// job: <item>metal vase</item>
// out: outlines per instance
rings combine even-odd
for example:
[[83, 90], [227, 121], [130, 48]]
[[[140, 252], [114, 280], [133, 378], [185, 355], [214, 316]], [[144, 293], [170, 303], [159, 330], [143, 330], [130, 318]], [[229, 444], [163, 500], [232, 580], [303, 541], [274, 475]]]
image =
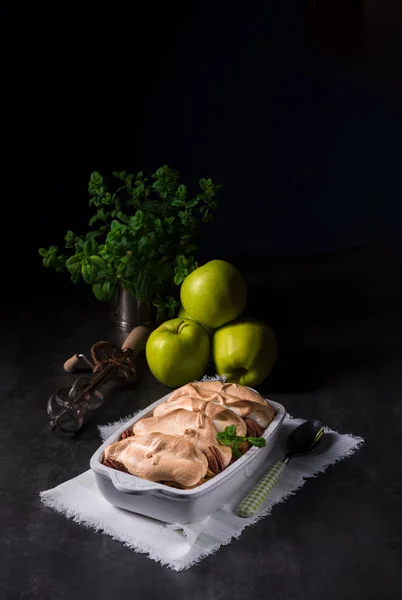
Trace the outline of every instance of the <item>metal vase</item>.
[[113, 300], [110, 312], [111, 319], [123, 330], [130, 330], [139, 325], [149, 326], [152, 320], [151, 311], [151, 305], [149, 301], [138, 300], [133, 296], [123, 287], [119, 286], [116, 290], [115, 297]]

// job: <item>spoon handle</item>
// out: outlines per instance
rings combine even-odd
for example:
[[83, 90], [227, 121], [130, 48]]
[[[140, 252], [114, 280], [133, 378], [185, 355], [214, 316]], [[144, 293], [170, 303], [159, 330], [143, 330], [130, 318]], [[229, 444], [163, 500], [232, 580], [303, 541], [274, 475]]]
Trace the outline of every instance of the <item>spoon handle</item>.
[[247, 495], [238, 507], [237, 512], [240, 517], [248, 518], [253, 516], [255, 512], [257, 512], [263, 503], [265, 499], [279, 480], [281, 475], [285, 468], [288, 461], [286, 458], [282, 458], [264, 475], [262, 477], [251, 491]]

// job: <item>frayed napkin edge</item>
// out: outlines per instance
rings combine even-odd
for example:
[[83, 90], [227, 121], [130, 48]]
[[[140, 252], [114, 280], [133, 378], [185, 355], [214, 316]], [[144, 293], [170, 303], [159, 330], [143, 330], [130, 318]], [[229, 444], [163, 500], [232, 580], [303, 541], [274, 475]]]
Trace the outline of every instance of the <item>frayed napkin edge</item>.
[[53, 494], [53, 490], [41, 491], [39, 495], [43, 504], [68, 518], [78, 524], [83, 526], [88, 529], [108, 535], [112, 539], [121, 543], [126, 547], [139, 553], [147, 555], [151, 559], [165, 567], [178, 571], [183, 570], [192, 566], [192, 564], [183, 567], [177, 568], [176, 564], [168, 559], [164, 558], [154, 547], [143, 542], [133, 541], [128, 541], [124, 537], [117, 534], [113, 531], [105, 524], [100, 525], [95, 519], [84, 517], [73, 507], [67, 506]]

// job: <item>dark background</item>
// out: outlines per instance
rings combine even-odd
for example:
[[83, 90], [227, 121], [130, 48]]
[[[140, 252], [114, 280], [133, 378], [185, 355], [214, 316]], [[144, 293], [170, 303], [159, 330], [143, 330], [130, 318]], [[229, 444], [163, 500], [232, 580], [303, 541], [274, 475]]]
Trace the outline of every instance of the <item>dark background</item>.
[[271, 0], [240, 7], [208, 1], [181, 6], [177, 3], [104, 6], [98, 2], [79, 7], [64, 3], [11, 4], [2, 6], [3, 120], [2, 274], [2, 302], [21, 316], [28, 303], [60, 307], [67, 302], [73, 311], [84, 305], [107, 313], [107, 305], [99, 306], [87, 284], [72, 285], [68, 276], [43, 267], [37, 249], [62, 244], [67, 229], [85, 233], [89, 217], [87, 184], [93, 169], [107, 174], [116, 169], [153, 171], [163, 163], [180, 170], [187, 184], [205, 176], [223, 184], [217, 220], [204, 229], [198, 256], [200, 262], [215, 258], [230, 260], [242, 270], [249, 287], [248, 311], [270, 322], [280, 344], [280, 359], [268, 384], [275, 389], [316, 385], [341, 363], [346, 368], [399, 348], [394, 319], [400, 319], [402, 259], [401, 233], [402, 95], [402, 5], [396, 1], [330, 0], [311, 2]]
[[[63, 293], [71, 287], [66, 275], [56, 275], [42, 267], [37, 247], [62, 244], [66, 229], [84, 232], [89, 217], [87, 183], [93, 169], [106, 174], [115, 169], [152, 171], [164, 163], [180, 170], [186, 183], [205, 176], [223, 184], [218, 219], [204, 230], [199, 258], [248, 256], [248, 261], [275, 264], [284, 257], [312, 256], [355, 248], [390, 248], [397, 253], [401, 235], [402, 76], [399, 66], [402, 53], [402, 11], [397, 2], [327, 0], [323, 2], [263, 2], [237, 8], [213, 2], [193, 3], [184, 8], [173, 2], [160, 8], [153, 2], [132, 7], [89, 3], [83, 10], [66, 3], [19, 4], [2, 8], [3, 92], [6, 107], [3, 111], [3, 141], [5, 157], [3, 209], [4, 235], [12, 240], [2, 273], [13, 279], [14, 289], [25, 288], [27, 279], [42, 290], [61, 286]], [[23, 258], [24, 270], [16, 268], [17, 254]]]

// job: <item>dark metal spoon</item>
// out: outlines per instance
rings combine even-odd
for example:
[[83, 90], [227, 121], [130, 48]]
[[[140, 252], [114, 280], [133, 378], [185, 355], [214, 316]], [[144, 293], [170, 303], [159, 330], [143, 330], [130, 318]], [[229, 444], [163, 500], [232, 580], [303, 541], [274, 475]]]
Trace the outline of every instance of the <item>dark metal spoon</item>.
[[240, 504], [237, 511], [239, 516], [248, 518], [254, 515], [258, 510], [267, 496], [278, 481], [287, 464], [292, 457], [306, 454], [314, 450], [319, 444], [324, 434], [324, 425], [319, 421], [314, 419], [306, 421], [291, 432], [286, 440], [286, 454], [263, 476], [252, 490], [248, 494]]

